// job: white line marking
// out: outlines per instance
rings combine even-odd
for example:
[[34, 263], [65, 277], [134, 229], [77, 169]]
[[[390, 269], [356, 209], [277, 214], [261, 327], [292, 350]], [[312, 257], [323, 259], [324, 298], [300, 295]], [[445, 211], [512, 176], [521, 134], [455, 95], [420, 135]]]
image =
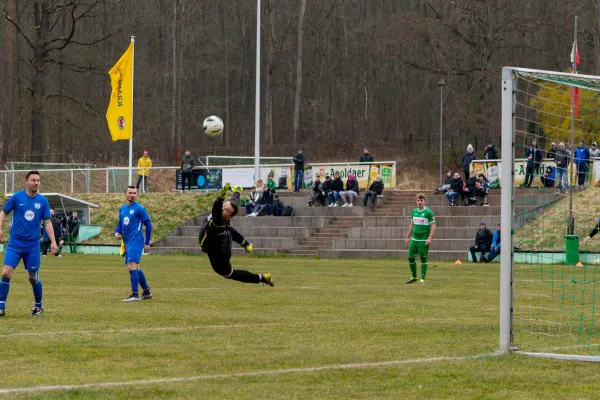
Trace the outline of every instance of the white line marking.
[[138, 385], [159, 384], [164, 384], [216, 379], [245, 377], [277, 375], [300, 373], [307, 373], [331, 370], [358, 369], [376, 368], [401, 365], [416, 364], [447, 361], [458, 361], [498, 356], [500, 354], [494, 353], [460, 357], [444, 357], [404, 360], [388, 361], [365, 363], [359, 363], [330, 365], [315, 367], [295, 368], [224, 374], [203, 375], [179, 378], [171, 378], [115, 382], [92, 383], [76, 385], [39, 386], [3, 389], [0, 389], [0, 394], [21, 393], [28, 393], [71, 390], [98, 388], [109, 388]]

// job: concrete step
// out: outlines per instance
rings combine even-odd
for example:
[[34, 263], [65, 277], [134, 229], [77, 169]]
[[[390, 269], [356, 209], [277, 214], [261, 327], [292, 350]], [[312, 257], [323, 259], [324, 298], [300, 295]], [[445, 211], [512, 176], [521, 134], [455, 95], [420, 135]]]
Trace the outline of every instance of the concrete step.
[[[356, 228], [351, 228], [348, 232], [348, 238], [357, 239], [404, 239], [408, 232], [408, 227], [391, 227], [369, 228], [360, 227]], [[473, 242], [478, 228], [470, 229], [459, 229], [452, 227], [447, 228], [437, 227], [434, 237], [436, 239], [471, 239]], [[492, 234], [497, 227], [487, 225]]]
[[[258, 248], [267, 248], [286, 249], [295, 247], [297, 243], [297, 239], [293, 238], [269, 237], [246, 237], [246, 239], [254, 244]], [[198, 237], [194, 236], [193, 237], [181, 236], [177, 237], [174, 236], [170, 237], [165, 237], [163, 241], [161, 241], [161, 247], [198, 247], [199, 249]], [[239, 247], [235, 242], [233, 247]]]
[[[310, 237], [312, 233], [316, 231], [319, 228], [295, 227], [276, 227], [255, 226], [251, 227], [235, 227], [243, 236], [254, 237], [267, 237], [271, 236], [278, 237], [286, 237], [301, 238]], [[168, 236], [198, 236], [201, 227], [191, 226], [184, 226], [186, 227], [181, 227], [173, 234]]]
[[[408, 244], [406, 244], [404, 238], [400, 239], [363, 239], [344, 238], [340, 239], [335, 239], [331, 247], [337, 249], [358, 249], [375, 250], [379, 249], [384, 250], [408, 250]], [[439, 250], [456, 251], [460, 250], [464, 251], [468, 251], [473, 244], [473, 239], [436, 239], [434, 238], [431, 245], [431, 249]]]
[[314, 257], [318, 255], [318, 251], [316, 250], [300, 250], [294, 249], [292, 250], [287, 250], [287, 255], [293, 256], [297, 256], [302, 257], [302, 256], [309, 257]]
[[[378, 249], [374, 250], [370, 249], [320, 249], [317, 254], [321, 258], [333, 258], [337, 259], [350, 258], [364, 258], [373, 259], [384, 258], [407, 259], [408, 255], [408, 250], [384, 250]], [[461, 250], [457, 251], [433, 250], [428, 251], [429, 269], [428, 276], [433, 276], [434, 270], [431, 269], [432, 265], [432, 261], [441, 260], [457, 260], [466, 261], [468, 258], [468, 251]], [[406, 271], [409, 273], [408, 265], [406, 265]], [[420, 261], [418, 261], [418, 265], [420, 265]]]
[[[483, 220], [491, 227], [500, 222], [500, 216], [487, 216], [484, 218], [481, 216], [440, 216], [435, 218], [437, 227], [450, 227], [458, 229], [464, 229], [473, 230], [478, 228], [480, 222]], [[410, 223], [410, 216], [366, 216], [364, 219], [364, 227], [370, 228], [387, 227], [408, 227]]]

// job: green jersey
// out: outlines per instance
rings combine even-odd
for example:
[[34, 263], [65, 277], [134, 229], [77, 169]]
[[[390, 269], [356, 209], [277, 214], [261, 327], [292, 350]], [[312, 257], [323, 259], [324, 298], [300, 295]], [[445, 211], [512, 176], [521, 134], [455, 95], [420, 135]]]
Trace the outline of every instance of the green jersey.
[[422, 210], [415, 208], [412, 212], [412, 221], [413, 225], [412, 238], [410, 239], [417, 241], [426, 241], [428, 238], [431, 231], [431, 224], [435, 224], [434, 214], [430, 209], [426, 208]]

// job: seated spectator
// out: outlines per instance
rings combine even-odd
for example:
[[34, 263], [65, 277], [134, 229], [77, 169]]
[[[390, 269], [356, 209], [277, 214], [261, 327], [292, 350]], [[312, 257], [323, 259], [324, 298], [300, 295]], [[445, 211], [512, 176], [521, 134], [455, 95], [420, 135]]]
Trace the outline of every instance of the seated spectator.
[[479, 174], [476, 183], [476, 196], [482, 199], [482, 203], [479, 205], [484, 206], [488, 206], [487, 196], [489, 191], [489, 183], [487, 179], [484, 174]]
[[340, 177], [339, 173], [336, 172], [332, 181], [331, 191], [328, 195], [329, 201], [329, 207], [336, 207], [338, 206], [337, 202], [340, 197], [340, 193], [343, 192], [344, 186], [342, 179]]
[[275, 193], [276, 183], [275, 185], [274, 178], [274, 172], [272, 171], [270, 171], [268, 175], [267, 185], [272, 193]]
[[491, 247], [491, 250], [487, 257], [483, 256], [481, 258], [482, 261], [487, 263], [492, 261], [495, 257], [499, 255], [501, 251], [501, 225], [500, 222], [497, 226], [497, 230], [495, 232], [493, 236]]
[[285, 207], [284, 203], [280, 200], [278, 195], [276, 194], [275, 193], [272, 208], [272, 215], [275, 216], [280, 216], [282, 211]]
[[449, 169], [449, 171], [447, 171], [446, 177], [444, 183], [441, 187], [435, 189], [435, 195], [439, 194], [440, 192], [444, 192], [450, 188], [451, 186], [452, 177], [452, 173]]
[[477, 179], [475, 171], [471, 171], [469, 177], [466, 182], [464, 186], [463, 190], [461, 194], [461, 198], [464, 206], [475, 206], [477, 197], [476, 196], [476, 183]]
[[263, 180], [262, 179], [258, 179], [256, 183], [256, 188], [260, 196], [261, 195], [262, 195], [263, 190], [263, 186], [265, 186], [265, 184]]
[[273, 202], [273, 195], [269, 189], [267, 185], [264, 185], [262, 195], [259, 200], [257, 205], [255, 207], [253, 212], [247, 216], [251, 217], [255, 217], [261, 214], [270, 215]]
[[371, 196], [372, 205], [375, 206], [376, 204], [377, 196], [383, 194], [384, 184], [382, 183], [382, 179], [380, 175], [378, 175], [375, 180], [370, 186], [368, 190], [365, 194], [363, 202], [363, 206], [367, 206], [368, 200]]
[[260, 198], [260, 194], [257, 190], [255, 186], [254, 185], [251, 189], [251, 190], [246, 199], [245, 207], [247, 212], [247, 216], [252, 213], [253, 210], [257, 203]]
[[449, 202], [450, 206], [457, 206], [456, 199], [458, 197], [460, 197], [463, 190], [463, 181], [459, 173], [455, 172], [449, 188], [445, 194]]
[[325, 195], [322, 189], [322, 181], [321, 183], [320, 178], [319, 174], [317, 174], [313, 183], [312, 190], [313, 197], [312, 198], [308, 203], [309, 208], [310, 207], [315, 206], [316, 201], [320, 202], [322, 207], [326, 206], [325, 205]]
[[[332, 182], [330, 178], [330, 176], [325, 176], [325, 180], [326, 181], [322, 182], [322, 191], [325, 198], [329, 199], [329, 197], [332, 192]], [[329, 200], [330, 204], [332, 204], [331, 201], [332, 200]]]
[[547, 166], [544, 174], [545, 175], [540, 177], [541, 182], [543, 187], [550, 188], [554, 187], [555, 179], [555, 169], [551, 166]]
[[357, 180], [355, 178], [354, 174], [349, 173], [348, 178], [346, 182], [346, 191], [340, 192], [340, 198], [346, 203], [341, 207], [353, 207], [353, 199], [358, 196], [359, 188]]
[[492, 234], [490, 230], [486, 226], [485, 222], [480, 222], [479, 228], [476, 234], [475, 242], [474, 246], [470, 246], [470, 252], [472, 257], [472, 261], [476, 263], [478, 262], [476, 252], [481, 252], [481, 260], [482, 262], [486, 252], [490, 250], [490, 248], [492, 241]]

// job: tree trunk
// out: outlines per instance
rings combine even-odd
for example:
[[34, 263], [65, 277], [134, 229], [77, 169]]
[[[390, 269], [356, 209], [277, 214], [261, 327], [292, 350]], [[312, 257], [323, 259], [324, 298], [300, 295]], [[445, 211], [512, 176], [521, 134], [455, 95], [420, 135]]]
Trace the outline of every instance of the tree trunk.
[[275, 36], [274, 27], [275, 23], [274, 19], [273, 0], [267, 0], [267, 13], [268, 18], [267, 39], [266, 43], [267, 49], [267, 72], [265, 82], [266, 91], [265, 98], [266, 96], [265, 129], [265, 133], [269, 149], [272, 149], [273, 145], [273, 102], [272, 75], [274, 64], [273, 56], [274, 50], [274, 34]]
[[44, 105], [45, 87], [44, 56], [42, 55], [44, 39], [47, 32], [47, 16], [45, 6], [41, 0], [36, 0], [34, 4], [35, 21], [37, 26], [34, 42], [33, 72], [31, 89], [32, 93], [31, 116], [31, 145], [30, 149], [31, 157], [31, 161], [35, 161], [39, 162], [43, 161], [44, 137], [44, 113], [45, 109]]
[[303, 21], [306, 8], [306, 0], [301, 0], [300, 13], [298, 19], [297, 47], [296, 80], [296, 86], [294, 104], [293, 131], [293, 141], [294, 147], [297, 147], [300, 112], [301, 86], [302, 86], [302, 62], [303, 28]]
[[[12, 33], [13, 27], [11, 23], [7, 23], [7, 91], [6, 116], [0, 144], [1, 147], [2, 161], [5, 162], [8, 154], [8, 145], [12, 130], [13, 102], [13, 37]], [[7, 14], [10, 18], [14, 18], [14, 13], [13, 0], [8, 0], [8, 5]]]
[[594, 12], [595, 22], [594, 20], [596, 34], [595, 37], [595, 47], [594, 51], [595, 57], [596, 75], [600, 74], [600, 0], [594, 0]]
[[177, 115], [176, 111], [177, 89], [177, 16], [178, 2], [177, 0], [173, 0], [173, 10], [172, 33], [172, 98], [171, 121], [171, 136], [169, 142], [169, 154], [167, 157], [168, 160], [173, 160], [173, 156], [176, 150], [176, 129]]

